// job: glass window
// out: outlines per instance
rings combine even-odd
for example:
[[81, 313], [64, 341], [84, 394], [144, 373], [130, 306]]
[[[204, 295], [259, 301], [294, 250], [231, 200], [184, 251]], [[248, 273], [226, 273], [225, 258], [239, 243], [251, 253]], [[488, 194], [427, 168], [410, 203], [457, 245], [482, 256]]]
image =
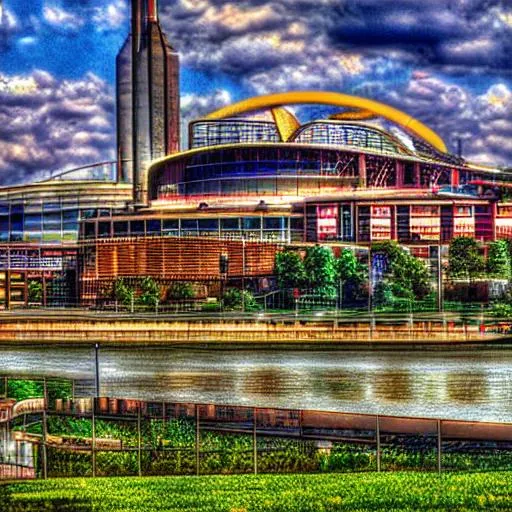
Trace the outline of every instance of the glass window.
[[87, 219], [91, 218], [95, 218], [97, 215], [97, 210], [95, 209], [87, 209], [81, 211], [82, 218]]
[[79, 225], [77, 221], [71, 221], [67, 222], [64, 222], [63, 225], [63, 230], [66, 231], [74, 231], [78, 232], [78, 225]]
[[61, 214], [60, 210], [55, 212], [45, 212], [43, 215], [43, 222], [45, 225], [48, 224], [59, 225], [60, 227], [61, 219]]
[[87, 238], [94, 238], [95, 236], [95, 222], [87, 222], [85, 223], [84, 224], [84, 236]]
[[160, 234], [161, 232], [161, 220], [159, 219], [150, 219], [146, 221], [147, 225], [147, 233], [150, 234]]
[[257, 230], [261, 228], [261, 218], [259, 217], [246, 217], [242, 218], [242, 226], [244, 230]]
[[304, 228], [304, 219], [301, 217], [292, 217], [290, 220], [290, 228], [293, 230], [303, 230]]
[[176, 219], [163, 219], [163, 231], [178, 230], [179, 228], [179, 221]]
[[227, 218], [225, 219], [221, 219], [221, 229], [226, 230], [238, 230], [239, 228], [239, 219], [237, 218]]
[[0, 218], [0, 241], [5, 242], [7, 242], [9, 238], [9, 217], [6, 215], [1, 215]]
[[199, 230], [202, 231], [218, 231], [218, 225], [219, 227], [218, 219], [200, 219], [198, 220]]
[[78, 210], [64, 210], [62, 213], [63, 220], [66, 222], [67, 221], [73, 221], [78, 219]]
[[197, 219], [182, 219], [181, 222], [181, 229], [184, 230], [197, 230], [198, 226]]
[[113, 223], [114, 235], [127, 235], [128, 233], [128, 222], [126, 221], [117, 221]]
[[263, 219], [264, 225], [264, 229], [270, 229], [274, 230], [279, 229], [284, 229], [285, 224], [284, 221], [285, 219], [282, 217], [267, 217]]
[[110, 233], [111, 223], [109, 222], [99, 222], [98, 225], [98, 237], [110, 237]]
[[31, 213], [29, 214], [25, 214], [24, 219], [24, 225], [25, 231], [41, 231], [42, 227], [42, 217], [40, 213]]
[[145, 231], [144, 226], [144, 221], [142, 220], [133, 220], [131, 221], [130, 222], [130, 233], [133, 235], [143, 235]]
[[61, 206], [60, 203], [56, 202], [52, 203], [44, 203], [43, 206], [43, 210], [46, 211], [54, 211], [58, 210], [59, 211], [61, 210]]

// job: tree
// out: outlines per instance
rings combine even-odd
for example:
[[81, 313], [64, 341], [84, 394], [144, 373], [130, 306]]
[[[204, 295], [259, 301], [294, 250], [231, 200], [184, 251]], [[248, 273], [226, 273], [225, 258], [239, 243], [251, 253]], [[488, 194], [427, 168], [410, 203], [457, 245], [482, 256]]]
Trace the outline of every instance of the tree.
[[28, 283], [28, 298], [29, 302], [36, 302], [40, 303], [42, 299], [42, 284], [40, 281], [34, 280], [30, 280]]
[[304, 262], [304, 267], [306, 274], [309, 287], [313, 288], [317, 294], [329, 297], [336, 297], [336, 291], [335, 285], [337, 274], [335, 267], [335, 259], [331, 249], [324, 246], [316, 245], [313, 247], [309, 247], [306, 251]]
[[304, 263], [299, 253], [294, 251], [283, 251], [277, 253], [275, 259], [275, 269], [278, 285], [281, 289], [296, 288], [301, 288], [305, 282], [305, 275]]
[[487, 270], [490, 276], [497, 277], [503, 279], [510, 279], [511, 275], [511, 260], [507, 241], [503, 240], [498, 240], [489, 244], [489, 248], [487, 264]]
[[341, 253], [334, 263], [337, 281], [343, 286], [342, 293], [343, 296], [347, 296], [347, 292], [351, 295], [356, 294], [358, 289], [365, 279], [366, 271], [366, 267], [359, 262], [352, 251], [350, 249], [344, 248]]
[[388, 266], [387, 273], [391, 290], [394, 296], [409, 299], [422, 299], [431, 292], [430, 275], [427, 266], [420, 260], [411, 255], [403, 249], [394, 241], [378, 242], [372, 246], [372, 253], [377, 252], [383, 252], [387, 255]]
[[376, 286], [373, 295], [373, 302], [375, 307], [389, 306], [393, 304], [395, 296], [394, 296], [391, 285], [386, 281], [380, 281]]
[[468, 237], [455, 237], [451, 242], [449, 249], [449, 259], [448, 274], [453, 278], [461, 278], [472, 279], [481, 275], [485, 268], [483, 256], [480, 253], [480, 248], [478, 243], [474, 238]]
[[114, 283], [113, 290], [113, 298], [118, 302], [126, 306], [130, 306], [133, 302], [135, 293], [133, 288], [126, 284], [123, 278], [121, 277], [116, 279]]
[[241, 310], [243, 304], [245, 311], [254, 311], [259, 309], [255, 299], [251, 292], [247, 290], [241, 290], [237, 288], [229, 288], [224, 294], [222, 298], [224, 307], [227, 310]]
[[170, 285], [167, 291], [167, 300], [171, 301], [175, 301], [188, 300], [194, 299], [195, 295], [194, 287], [191, 283], [187, 282], [178, 281]]
[[147, 276], [142, 279], [140, 286], [141, 290], [141, 294], [138, 298], [138, 304], [148, 307], [156, 307], [156, 306], [160, 300], [160, 287], [152, 277]]

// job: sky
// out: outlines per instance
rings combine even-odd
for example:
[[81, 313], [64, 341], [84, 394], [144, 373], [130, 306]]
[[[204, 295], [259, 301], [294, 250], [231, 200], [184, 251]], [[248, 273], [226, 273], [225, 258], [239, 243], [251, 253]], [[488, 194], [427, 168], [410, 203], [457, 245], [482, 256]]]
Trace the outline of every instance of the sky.
[[[255, 95], [292, 90], [328, 90], [372, 98], [406, 111], [439, 132], [453, 153], [460, 138], [466, 160], [503, 167], [512, 166], [512, 0], [240, 0], [235, 2], [219, 0], [159, 0], [160, 21], [173, 47], [179, 52], [181, 61], [181, 98], [183, 125], [225, 104]], [[115, 158], [115, 58], [129, 30], [129, 0], [0, 0], [0, 184], [21, 183], [36, 179], [48, 170], [61, 170]], [[322, 109], [301, 109], [300, 116], [321, 117]]]

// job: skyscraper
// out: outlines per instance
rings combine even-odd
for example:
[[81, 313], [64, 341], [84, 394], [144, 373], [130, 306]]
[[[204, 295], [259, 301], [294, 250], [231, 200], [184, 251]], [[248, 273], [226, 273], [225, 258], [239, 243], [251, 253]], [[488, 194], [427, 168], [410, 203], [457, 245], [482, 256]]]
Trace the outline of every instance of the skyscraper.
[[179, 151], [179, 57], [169, 43], [160, 26], [158, 16], [157, 0], [132, 0], [132, 12], [131, 31], [117, 57], [116, 67], [117, 73], [117, 133], [119, 166], [118, 177], [120, 181], [133, 182], [135, 205], [144, 205], [147, 201], [147, 189], [145, 176], [149, 163], [153, 160]]

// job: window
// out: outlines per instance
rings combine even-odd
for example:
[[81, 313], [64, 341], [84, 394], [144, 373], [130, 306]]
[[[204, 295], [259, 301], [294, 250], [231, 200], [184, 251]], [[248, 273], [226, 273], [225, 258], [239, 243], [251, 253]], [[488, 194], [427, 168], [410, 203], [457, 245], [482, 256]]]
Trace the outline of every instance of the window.
[[114, 236], [118, 236], [127, 235], [128, 233], [128, 222], [126, 221], [115, 221], [113, 224], [114, 232]]
[[176, 232], [179, 228], [179, 221], [176, 219], [163, 219], [162, 224], [163, 222], [163, 231], [167, 231], [176, 230]]
[[221, 219], [221, 229], [224, 230], [238, 230], [239, 228], [239, 219], [237, 218], [229, 218], [225, 219]]
[[155, 234], [159, 235], [161, 232], [161, 220], [159, 219], [150, 219], [146, 221], [147, 223], [147, 233], [150, 234]]
[[111, 223], [109, 222], [99, 222], [98, 225], [98, 237], [110, 237], [111, 231]]
[[130, 222], [130, 231], [131, 235], [144, 235], [145, 229], [143, 220], [133, 220], [131, 221]]
[[242, 226], [244, 230], [259, 230], [261, 227], [261, 218], [259, 217], [246, 217], [242, 218]]

